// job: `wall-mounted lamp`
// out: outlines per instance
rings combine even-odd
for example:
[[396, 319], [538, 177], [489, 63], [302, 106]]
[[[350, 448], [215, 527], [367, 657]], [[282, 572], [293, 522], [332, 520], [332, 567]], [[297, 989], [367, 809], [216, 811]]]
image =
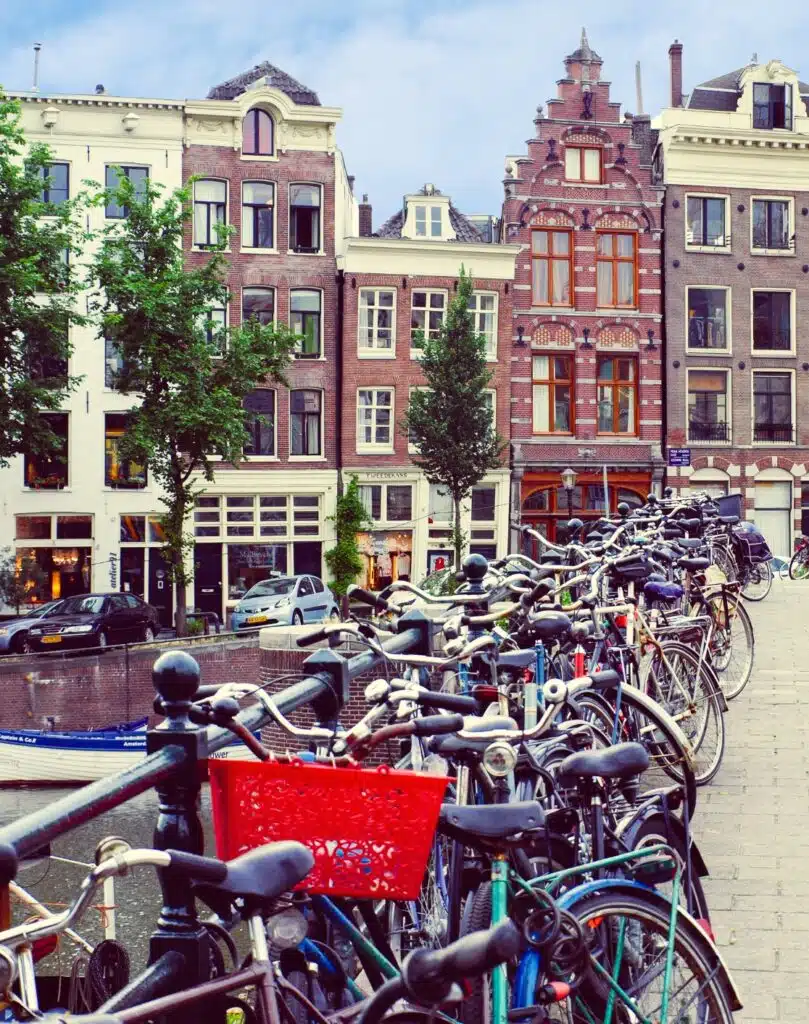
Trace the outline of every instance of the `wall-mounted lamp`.
[[523, 325], [518, 325], [517, 330], [517, 338], [516, 347], [525, 347], [524, 335], [525, 329]]
[[590, 329], [589, 327], [584, 327], [582, 330], [583, 340], [581, 348], [586, 349], [593, 349], [593, 344], [589, 341]]
[[654, 341], [654, 329], [651, 328], [647, 330], [648, 343], [646, 347], [646, 350], [651, 352], [657, 350]]

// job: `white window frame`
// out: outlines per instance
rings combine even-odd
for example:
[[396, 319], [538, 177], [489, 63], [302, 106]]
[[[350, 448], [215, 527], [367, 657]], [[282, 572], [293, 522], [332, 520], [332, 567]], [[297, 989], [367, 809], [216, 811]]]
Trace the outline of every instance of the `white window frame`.
[[[796, 336], [797, 332], [796, 319], [796, 290], [792, 288], [763, 287], [750, 289], [750, 352], [752, 357], [761, 357], [778, 359], [783, 358], [794, 358], [796, 354]], [[754, 295], [760, 292], [790, 294], [790, 346], [788, 350], [770, 350], [758, 349], [754, 347]]]
[[[732, 415], [733, 411], [732, 390], [732, 370], [726, 366], [707, 366], [699, 365], [686, 368], [686, 387], [684, 421], [685, 435], [689, 445], [703, 447], [726, 447], [732, 445], [733, 432]], [[690, 376], [692, 372], [708, 372], [721, 373], [725, 376], [726, 418], [729, 436], [727, 441], [703, 440], [695, 440], [690, 438], [689, 431], [689, 406], [688, 397], [690, 393]]]
[[[225, 195], [224, 204], [224, 218], [221, 223], [226, 227], [229, 223], [229, 182], [225, 179], [213, 177], [201, 178], [194, 182], [192, 204], [193, 208], [192, 223], [193, 247], [199, 250], [206, 250], [218, 243], [217, 231], [209, 232], [209, 241], [199, 241], [197, 237], [196, 228], [197, 187], [202, 184], [214, 183], [224, 185]], [[200, 200], [199, 202], [208, 206], [217, 205], [208, 200]]]
[[[294, 350], [293, 357], [303, 363], [309, 363], [319, 361], [325, 361], [325, 293], [324, 289], [314, 286], [301, 285], [300, 287], [293, 287], [288, 290], [288, 320], [291, 330], [292, 316], [293, 318], [292, 301], [293, 295], [303, 292], [319, 293], [319, 354], [316, 356], [302, 355], [298, 349]], [[296, 390], [313, 390], [305, 388], [300, 388]], [[299, 313], [312, 312], [298, 310]]]
[[[297, 180], [288, 182], [287, 191], [287, 234], [288, 254], [300, 256], [314, 256], [323, 255], [324, 249], [325, 219], [324, 215], [325, 193], [322, 183], [314, 181]], [[317, 208], [319, 213], [318, 222], [318, 245], [316, 251], [309, 253], [301, 253], [291, 247], [291, 234], [292, 214], [291, 189], [297, 186], [305, 186], [318, 189], [319, 195], [319, 204]]]
[[213, 350], [213, 359], [222, 358], [227, 350], [227, 334], [229, 319], [229, 307], [227, 303], [221, 307], [209, 307], [206, 311], [205, 319], [203, 320], [203, 324], [213, 318], [209, 315], [218, 310], [224, 310], [224, 317], [222, 321], [222, 328], [225, 332], [224, 345], [223, 349], [220, 351]]
[[[761, 448], [783, 447], [788, 448], [796, 447], [798, 439], [798, 429], [796, 411], [796, 370], [791, 368], [767, 367], [753, 369], [750, 375], [750, 437], [752, 447]], [[794, 441], [755, 441], [755, 419], [754, 388], [756, 376], [768, 373], [787, 374], [791, 377], [791, 423], [794, 433]]]
[[[491, 311], [492, 319], [492, 327], [491, 338], [487, 337], [486, 360], [490, 362], [497, 362], [498, 325], [499, 303], [499, 294], [495, 291], [477, 290], [472, 293], [472, 299], [475, 304], [475, 308], [469, 310], [473, 313], [475, 333], [486, 335], [486, 332], [480, 329], [480, 320]], [[483, 297], [491, 297], [495, 300], [493, 310], [487, 311], [479, 309], [479, 300]]]
[[[357, 343], [358, 357], [365, 359], [395, 359], [396, 348], [397, 288], [388, 286], [359, 287], [357, 319]], [[380, 347], [378, 341], [378, 313], [381, 308], [390, 309], [391, 315], [391, 344], [389, 348]], [[381, 292], [390, 292], [393, 297], [392, 307], [379, 307], [378, 298]], [[363, 309], [368, 310], [370, 315], [370, 322], [368, 327], [363, 327], [361, 322]], [[373, 306], [362, 306], [363, 295], [369, 293], [373, 294]], [[371, 345], [367, 344], [367, 332], [370, 327]]]
[[[694, 283], [686, 286], [684, 290], [684, 317], [685, 331], [684, 346], [686, 355], [701, 358], [714, 356], [718, 354], [732, 355], [732, 315], [731, 286], [705, 283]], [[689, 346], [689, 295], [692, 290], [723, 290], [725, 294], [726, 348], [698, 348]]]
[[[408, 394], [408, 407], [409, 409], [410, 399], [414, 391], [426, 391], [430, 389], [424, 385], [415, 385], [409, 387]], [[418, 448], [411, 443], [409, 432], [408, 433], [407, 442], [409, 454], [418, 454]]]
[[[248, 253], [277, 253], [277, 232], [278, 228], [277, 217], [277, 207], [278, 186], [276, 182], [251, 178], [246, 178], [241, 182], [240, 205], [240, 249]], [[273, 247], [261, 247], [249, 245], [245, 241], [245, 213], [244, 186], [253, 184], [266, 185], [271, 185], [273, 189], [272, 215], [273, 221]], [[253, 204], [249, 209], [253, 210]]]
[[[684, 194], [683, 217], [685, 250], [690, 251], [712, 253], [730, 253], [732, 248], [731, 225], [730, 197], [724, 194], [705, 192], [688, 192]], [[693, 198], [698, 199], [704, 199], [723, 200], [725, 209], [724, 219], [725, 225], [725, 244], [721, 246], [708, 246], [688, 241], [688, 201]]]
[[[289, 462], [323, 462], [327, 461], [325, 450], [324, 424], [325, 420], [325, 389], [321, 387], [298, 386], [290, 389], [287, 393], [287, 458]], [[305, 454], [301, 455], [293, 455], [291, 449], [291, 418], [293, 414], [291, 407], [291, 399], [293, 391], [315, 391], [320, 393], [320, 453], [316, 455]]]
[[[414, 209], [413, 217], [414, 229], [415, 238], [439, 240], [444, 237], [443, 209], [442, 204], [423, 202], [413, 203]], [[421, 219], [418, 213], [423, 210], [424, 216], [423, 220], [424, 230], [420, 232], [419, 228]], [[432, 230], [437, 223], [439, 229], [437, 233]]]
[[[413, 330], [412, 323], [414, 307], [413, 304], [413, 297], [415, 293], [425, 293], [427, 297], [426, 313], [429, 314], [430, 308], [430, 296], [439, 294], [443, 296], [444, 302], [442, 313], [442, 324], [446, 317], [449, 300], [449, 293], [446, 289], [426, 287], [421, 287], [413, 286], [410, 293], [409, 316], [410, 354], [412, 359], [419, 359], [421, 355], [421, 349], [414, 346], [413, 341]], [[425, 332], [425, 342], [428, 338], [428, 328]]]
[[[367, 387], [358, 387], [356, 394], [356, 453], [394, 453], [395, 425], [395, 386], [369, 386]], [[360, 439], [361, 430], [366, 424], [361, 424], [360, 417], [361, 410], [373, 409], [372, 433], [376, 433], [376, 410], [381, 409], [388, 409], [390, 413], [390, 420], [389, 431], [390, 439], [388, 443], [368, 442]], [[374, 400], [371, 406], [360, 406], [359, 395], [363, 391], [373, 392]], [[387, 392], [390, 396], [390, 404], [386, 406], [378, 404], [376, 395], [381, 392]]]
[[493, 432], [496, 433], [497, 429], [497, 392], [495, 388], [487, 388], [484, 393], [491, 397], [492, 423], [491, 423]]
[[[784, 257], [796, 256], [796, 251], [795, 239], [796, 235], [795, 208], [794, 196], [784, 195], [750, 195], [749, 240], [751, 254]], [[755, 202], [783, 202], [788, 204], [789, 218], [789, 234], [790, 244], [784, 249], [777, 249], [754, 247], [753, 243], [754, 221], [753, 211]]]

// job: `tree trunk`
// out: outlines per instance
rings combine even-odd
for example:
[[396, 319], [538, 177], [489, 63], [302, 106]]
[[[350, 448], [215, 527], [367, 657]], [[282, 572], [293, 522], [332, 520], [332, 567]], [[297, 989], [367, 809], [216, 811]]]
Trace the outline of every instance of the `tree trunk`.
[[455, 570], [459, 571], [461, 567], [462, 545], [463, 540], [460, 521], [460, 500], [457, 496], [453, 498], [454, 508], [453, 537], [455, 565]]
[[175, 596], [175, 626], [177, 637], [185, 636], [187, 625], [187, 613], [186, 590], [185, 580], [174, 582]]

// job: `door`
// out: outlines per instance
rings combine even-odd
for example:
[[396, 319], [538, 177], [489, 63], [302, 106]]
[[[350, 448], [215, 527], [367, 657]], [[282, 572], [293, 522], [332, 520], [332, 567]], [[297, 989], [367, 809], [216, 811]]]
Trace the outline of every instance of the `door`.
[[106, 623], [104, 629], [107, 634], [108, 640], [111, 644], [124, 643], [131, 639], [132, 621], [132, 613], [128, 606], [125, 595], [114, 595], [107, 599], [107, 606]]
[[222, 545], [217, 543], [195, 545], [195, 607], [204, 612], [212, 612], [218, 615], [221, 621], [223, 616], [222, 597]]
[[792, 483], [788, 481], [757, 481], [755, 487], [755, 495], [754, 522], [763, 534], [773, 554], [788, 560], [792, 550]]
[[304, 576], [298, 581], [296, 606], [301, 610], [304, 622], [311, 622], [315, 618], [313, 609], [315, 593], [310, 577]]
[[314, 590], [314, 595], [312, 599], [313, 620], [318, 622], [324, 619], [333, 606], [329, 603], [323, 582], [319, 578], [313, 577], [309, 577]]
[[172, 586], [161, 551], [157, 548], [149, 548], [149, 557], [148, 603], [152, 605], [158, 613], [161, 626], [170, 629], [173, 625], [173, 595]]
[[134, 642], [140, 641], [143, 637], [147, 625], [152, 626], [147, 614], [146, 605], [132, 594], [125, 594], [124, 596], [130, 611], [130, 640]]
[[294, 574], [299, 575], [305, 575], [320, 576], [322, 569], [322, 547], [320, 542], [302, 541], [294, 541], [293, 546], [293, 552]]

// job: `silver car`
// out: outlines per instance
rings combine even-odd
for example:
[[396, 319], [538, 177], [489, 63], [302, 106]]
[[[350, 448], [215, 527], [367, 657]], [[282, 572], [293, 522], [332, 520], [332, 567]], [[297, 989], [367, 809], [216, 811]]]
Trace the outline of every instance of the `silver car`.
[[308, 575], [274, 577], [255, 584], [239, 601], [232, 613], [231, 627], [234, 631], [276, 625], [297, 625], [305, 623], [321, 622], [326, 618], [339, 615], [336, 598], [330, 589], [317, 577]]
[[17, 618], [0, 621], [0, 654], [19, 654], [24, 653], [28, 650], [27, 639], [29, 629], [41, 619], [49, 615], [57, 613], [57, 609], [62, 605], [63, 600], [56, 600], [44, 604]]

